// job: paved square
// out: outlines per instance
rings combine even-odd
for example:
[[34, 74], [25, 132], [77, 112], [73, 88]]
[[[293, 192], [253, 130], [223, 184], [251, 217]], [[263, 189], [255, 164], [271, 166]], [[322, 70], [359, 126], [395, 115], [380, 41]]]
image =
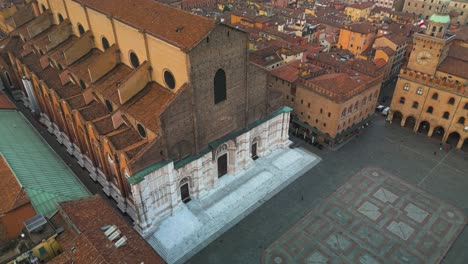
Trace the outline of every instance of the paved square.
[[461, 231], [465, 223], [465, 217], [462, 212], [453, 206], [426, 193], [414, 186], [401, 180], [378, 168], [365, 168], [345, 183], [334, 193], [320, 204], [317, 209], [308, 214], [287, 232], [265, 250], [261, 261], [266, 264], [297, 263], [382, 263], [387, 261], [402, 263], [438, 263], [442, 258]]

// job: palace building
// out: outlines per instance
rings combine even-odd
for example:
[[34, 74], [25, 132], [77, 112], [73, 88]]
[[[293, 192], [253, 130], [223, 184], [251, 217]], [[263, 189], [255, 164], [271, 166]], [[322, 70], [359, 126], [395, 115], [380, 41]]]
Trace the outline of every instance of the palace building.
[[447, 9], [448, 1], [442, 1], [441, 5], [437, 12], [430, 17], [427, 29], [423, 32], [414, 34], [413, 41], [413, 47], [407, 67], [401, 70], [394, 94], [388, 119], [395, 122], [400, 122], [402, 126], [410, 127], [416, 132], [424, 133], [431, 137], [438, 137], [442, 143], [449, 143], [459, 148], [468, 146], [468, 91], [467, 87], [468, 79], [468, 48], [456, 44], [455, 35], [447, 33], [450, 19]]
[[289, 145], [288, 132], [290, 108], [281, 106], [281, 99], [274, 96], [267, 87], [268, 72], [248, 61], [248, 35], [236, 29], [151, 0], [119, 0], [107, 1], [85, 0], [37, 0], [10, 17], [15, 29], [1, 44], [7, 48], [10, 67], [15, 71], [8, 74], [23, 84], [15, 93], [40, 119], [56, 137], [90, 174], [91, 178], [101, 184], [105, 193], [116, 200], [119, 208], [133, 219], [137, 230], [144, 235], [152, 233], [161, 221], [182, 204], [201, 197], [217, 184], [218, 178], [227, 174], [232, 175], [252, 165], [254, 159], [267, 155], [274, 149], [285, 148]]

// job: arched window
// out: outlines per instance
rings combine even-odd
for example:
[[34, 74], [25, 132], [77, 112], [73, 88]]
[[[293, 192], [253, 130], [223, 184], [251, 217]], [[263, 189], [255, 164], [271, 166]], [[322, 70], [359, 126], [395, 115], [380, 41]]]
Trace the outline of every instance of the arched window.
[[437, 100], [438, 98], [438, 93], [433, 93], [432, 95], [432, 99]]
[[468, 110], [468, 103], [465, 103], [464, 108], [466, 110]]
[[112, 104], [109, 100], [105, 100], [105, 104], [107, 108], [109, 111], [109, 112], [113, 112], [113, 105]]
[[443, 28], [442, 26], [440, 27], [439, 28], [439, 33], [442, 32]]
[[364, 97], [362, 101], [362, 105], [365, 105], [367, 102], [367, 97]]
[[227, 96], [226, 87], [226, 76], [224, 70], [220, 69], [216, 72], [214, 79], [214, 103], [216, 104], [226, 100]]
[[450, 114], [448, 113], [450, 112], [444, 112], [443, 116], [441, 116], [445, 119], [448, 119]]
[[409, 87], [410, 87], [408, 83], [405, 83], [404, 87], [402, 88], [406, 91], [409, 91]]
[[357, 110], [359, 106], [359, 102], [356, 102], [354, 106], [354, 110]]
[[132, 66], [135, 68], [137, 68], [140, 64], [139, 60], [136, 54], [135, 54], [132, 50], [129, 54], [130, 61]]
[[81, 37], [85, 32], [85, 30], [83, 26], [79, 23], [78, 23], [77, 27], [78, 25], [78, 30]]
[[405, 97], [400, 97], [399, 103], [402, 104], [406, 103], [405, 102]]
[[323, 109], [321, 107], [320, 111], [321, 115], [323, 113]]
[[432, 28], [432, 32], [435, 32], [436, 30], [436, 26], [433, 26]]
[[57, 64], [59, 71], [63, 71], [63, 66], [59, 63]]
[[46, 10], [47, 10], [44, 4], [41, 4], [41, 8], [44, 13]]
[[145, 128], [140, 124], [137, 124], [137, 128], [138, 132], [142, 138], [146, 138], [147, 135], [146, 132]]
[[108, 41], [106, 37], [103, 36], [101, 40], [102, 44], [104, 50], [107, 50], [110, 46]]
[[11, 78], [8, 72], [5, 71], [4, 73], [10, 87], [14, 86], [13, 85]]
[[174, 89], [175, 87], [175, 79], [173, 75], [170, 71], [166, 70], [164, 73], [164, 80], [166, 84], [167, 87], [171, 89]]
[[58, 14], [58, 19], [59, 23], [63, 22], [64, 20], [63, 16], [59, 13]]
[[422, 95], [423, 93], [423, 88], [418, 88], [416, 93], [419, 95]]
[[342, 117], [346, 116], [346, 108], [345, 108], [342, 113]]
[[458, 119], [458, 123], [460, 124], [464, 124], [465, 122], [465, 117], [461, 117]]
[[452, 97], [448, 100], [448, 104], [453, 105], [454, 105], [455, 101], [456, 100]]
[[419, 105], [420, 104], [416, 101], [414, 101], [412, 105], [412, 109], [413, 108], [417, 109]]
[[433, 113], [433, 107], [431, 106], [430, 105], [427, 109], [427, 113]]

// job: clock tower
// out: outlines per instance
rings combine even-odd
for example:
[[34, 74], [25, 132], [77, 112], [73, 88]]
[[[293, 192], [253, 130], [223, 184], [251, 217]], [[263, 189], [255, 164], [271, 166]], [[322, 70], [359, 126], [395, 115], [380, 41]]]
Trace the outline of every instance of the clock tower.
[[428, 74], [435, 75], [436, 70], [439, 65], [446, 57], [452, 40], [446, 33], [448, 27], [450, 23], [450, 17], [447, 8], [450, 0], [442, 0], [440, 5], [428, 21], [426, 30], [422, 33], [415, 33], [413, 37], [413, 50], [410, 56], [407, 68]]

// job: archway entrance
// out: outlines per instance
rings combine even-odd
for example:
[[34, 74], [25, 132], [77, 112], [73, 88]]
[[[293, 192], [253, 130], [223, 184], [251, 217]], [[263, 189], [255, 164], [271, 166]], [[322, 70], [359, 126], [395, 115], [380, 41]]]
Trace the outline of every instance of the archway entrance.
[[430, 127], [430, 123], [426, 121], [424, 121], [419, 124], [418, 132], [421, 133], [425, 134], [427, 135], [429, 131]]
[[401, 124], [401, 122], [403, 118], [402, 114], [400, 113], [402, 112], [397, 111], [396, 110], [393, 114], [392, 122], [399, 124]]
[[414, 129], [414, 127], [416, 123], [416, 121], [414, 117], [412, 116], [408, 116], [406, 120], [405, 125], [404, 127], [412, 129]]
[[433, 132], [432, 137], [438, 139], [438, 140], [442, 140], [443, 137], [445, 132], [444, 128], [440, 126], [439, 126], [435, 128]]
[[256, 142], [254, 142], [251, 147], [251, 158], [254, 160], [258, 159], [257, 151], [257, 147], [258, 143]]
[[454, 132], [452, 132], [452, 134], [451, 132], [447, 138], [446, 143], [451, 145], [452, 147], [456, 147], [459, 142], [460, 138], [461, 138], [459, 134], [460, 133]]
[[182, 202], [187, 203], [190, 201], [191, 201], [190, 195], [189, 184], [188, 180], [186, 178], [181, 181], [180, 191], [181, 197]]
[[219, 157], [218, 158], [217, 162], [218, 174], [218, 179], [226, 174], [227, 174], [228, 161], [228, 157], [227, 154], [228, 153], [224, 154]]

